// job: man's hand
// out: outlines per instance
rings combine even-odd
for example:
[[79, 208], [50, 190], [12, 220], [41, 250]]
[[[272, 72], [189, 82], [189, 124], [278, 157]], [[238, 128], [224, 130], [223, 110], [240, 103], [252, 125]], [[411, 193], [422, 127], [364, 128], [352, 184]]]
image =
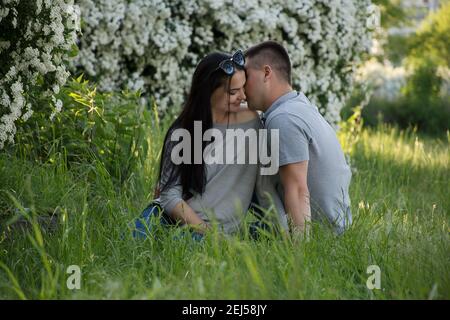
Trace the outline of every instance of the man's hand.
[[307, 182], [308, 160], [296, 163], [288, 164], [284, 166], [280, 167], [280, 176], [284, 191], [284, 202], [286, 211], [292, 223], [292, 233], [306, 233], [307, 236], [309, 232], [307, 224], [311, 219], [310, 202], [310, 197]]
[[293, 227], [291, 233], [291, 238], [293, 241], [294, 242], [308, 242], [310, 239], [310, 235], [311, 231], [310, 230], [310, 226], [308, 222], [307, 221], [305, 228], [300, 229], [297, 227]]

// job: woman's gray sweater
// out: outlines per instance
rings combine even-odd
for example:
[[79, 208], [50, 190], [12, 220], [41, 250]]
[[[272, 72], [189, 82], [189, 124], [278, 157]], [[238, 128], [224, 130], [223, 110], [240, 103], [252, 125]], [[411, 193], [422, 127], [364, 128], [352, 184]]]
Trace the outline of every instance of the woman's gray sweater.
[[[228, 234], [234, 233], [238, 231], [249, 206], [251, 201], [258, 173], [258, 163], [249, 164], [250, 150], [258, 150], [254, 148], [250, 148], [247, 141], [244, 148], [235, 149], [233, 164], [226, 164], [226, 143], [232, 143], [233, 138], [232, 131], [238, 129], [254, 131], [258, 139], [258, 131], [263, 125], [258, 117], [247, 122], [228, 125], [228, 131], [226, 124], [214, 124], [213, 127], [221, 131], [223, 138], [223, 164], [205, 164], [206, 168], [206, 181], [205, 192], [201, 195], [193, 192], [194, 196], [186, 201], [189, 206], [207, 223], [212, 223], [216, 222], [221, 230]], [[161, 204], [166, 213], [170, 214], [174, 208], [182, 199], [182, 188], [180, 184], [176, 184], [161, 193], [160, 198]], [[245, 152], [245, 164], [237, 164], [237, 160], [239, 153], [242, 157], [242, 152]], [[253, 155], [257, 160], [257, 155]]]

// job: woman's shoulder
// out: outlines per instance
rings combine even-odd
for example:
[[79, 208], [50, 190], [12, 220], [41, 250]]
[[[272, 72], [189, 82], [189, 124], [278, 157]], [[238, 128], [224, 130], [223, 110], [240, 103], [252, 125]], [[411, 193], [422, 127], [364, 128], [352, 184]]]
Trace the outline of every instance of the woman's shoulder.
[[229, 123], [219, 124], [215, 123], [214, 125], [218, 127], [225, 127], [226, 125], [227, 129], [229, 126], [236, 127], [240, 127], [244, 128], [253, 127], [257, 128], [261, 127], [261, 119], [256, 111], [249, 110], [247, 109], [248, 110], [243, 110], [236, 112], [231, 116], [230, 115], [230, 119]]
[[254, 119], [259, 118], [259, 116], [257, 112], [246, 108], [238, 112], [237, 113], [237, 123], [241, 123], [248, 122]]

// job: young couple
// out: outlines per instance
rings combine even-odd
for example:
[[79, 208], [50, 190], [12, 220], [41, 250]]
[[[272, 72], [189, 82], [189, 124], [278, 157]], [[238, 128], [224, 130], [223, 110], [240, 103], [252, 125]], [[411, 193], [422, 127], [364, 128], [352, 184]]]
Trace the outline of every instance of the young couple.
[[[194, 228], [195, 236], [200, 238], [214, 224], [227, 235], [240, 231], [245, 216], [253, 202], [266, 209], [272, 204], [276, 210], [275, 219], [270, 220], [277, 229], [297, 233], [305, 233], [309, 221], [316, 221], [330, 225], [336, 233], [341, 234], [350, 226], [352, 219], [348, 190], [351, 177], [351, 172], [333, 129], [320, 114], [316, 106], [312, 105], [305, 95], [292, 89], [291, 82], [291, 63], [286, 49], [276, 42], [266, 41], [248, 49], [243, 53], [239, 50], [233, 55], [216, 52], [209, 54], [200, 61], [193, 75], [190, 91], [181, 113], [170, 127], [165, 138], [161, 158], [157, 199], [148, 206], [137, 221], [135, 235], [142, 237], [148, 231], [150, 218], [155, 216], [164, 225], [182, 224]], [[205, 160], [215, 149], [210, 147], [214, 143], [225, 144], [234, 138], [236, 132], [245, 132], [267, 128], [267, 140], [257, 142], [265, 144], [268, 150], [273, 150], [270, 144], [279, 143], [276, 149], [277, 167], [276, 173], [271, 175], [261, 175], [260, 165], [249, 160], [255, 151], [252, 145], [246, 144], [244, 148], [223, 148], [224, 157], [231, 151], [231, 158], [244, 157], [244, 163], [234, 162], [217, 163]], [[200, 137], [214, 129], [221, 132], [224, 139], [205, 139], [196, 145], [191, 138], [190, 148], [179, 149], [180, 132], [193, 137], [198, 134], [198, 123], [202, 123]], [[182, 158], [189, 161], [173, 163], [174, 154], [180, 156], [180, 150]], [[278, 136], [269, 134], [276, 129]], [[262, 119], [256, 111], [262, 111]], [[241, 106], [246, 101], [248, 107]], [[278, 141], [271, 141], [275, 137]]]

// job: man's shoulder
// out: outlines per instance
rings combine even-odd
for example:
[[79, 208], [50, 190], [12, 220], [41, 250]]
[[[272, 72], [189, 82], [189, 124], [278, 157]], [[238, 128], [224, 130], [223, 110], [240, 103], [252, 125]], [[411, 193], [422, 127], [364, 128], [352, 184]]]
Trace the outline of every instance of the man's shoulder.
[[298, 105], [295, 107], [296, 103], [288, 102], [290, 103], [285, 103], [281, 105], [275, 110], [268, 115], [266, 119], [266, 125], [269, 125], [271, 123], [274, 125], [292, 124], [296, 123], [301, 122], [301, 114], [298, 109]]
[[[312, 136], [311, 126], [306, 120], [301, 110], [296, 110], [292, 111], [291, 108], [284, 108], [284, 106], [281, 106], [267, 117], [265, 124], [267, 129], [279, 129], [281, 134], [283, 133], [289, 135], [295, 132], [300, 132], [308, 137]], [[299, 109], [298, 104], [296, 109]]]

